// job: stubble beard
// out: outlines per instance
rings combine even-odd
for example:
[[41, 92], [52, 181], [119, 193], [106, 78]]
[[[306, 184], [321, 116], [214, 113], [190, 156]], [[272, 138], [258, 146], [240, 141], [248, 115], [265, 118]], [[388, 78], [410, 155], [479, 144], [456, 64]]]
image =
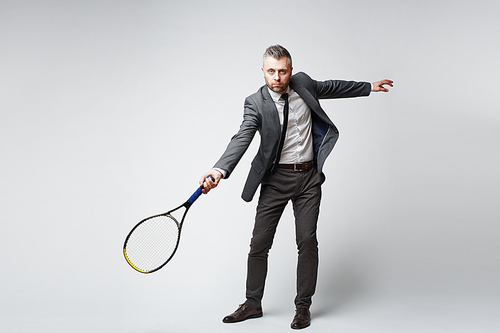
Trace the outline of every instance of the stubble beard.
[[268, 84], [267, 83], [268, 88], [272, 90], [272, 91], [280, 94], [286, 92], [286, 91], [288, 88], [288, 84], [284, 86], [277, 88], [279, 87], [273, 87], [272, 85]]

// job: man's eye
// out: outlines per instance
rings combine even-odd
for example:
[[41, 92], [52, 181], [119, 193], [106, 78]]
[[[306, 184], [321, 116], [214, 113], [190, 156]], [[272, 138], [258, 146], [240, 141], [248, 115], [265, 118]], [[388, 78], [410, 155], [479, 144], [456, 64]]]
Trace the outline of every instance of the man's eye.
[[271, 74], [275, 72], [273, 70], [269, 70], [269, 74], [270, 72]]

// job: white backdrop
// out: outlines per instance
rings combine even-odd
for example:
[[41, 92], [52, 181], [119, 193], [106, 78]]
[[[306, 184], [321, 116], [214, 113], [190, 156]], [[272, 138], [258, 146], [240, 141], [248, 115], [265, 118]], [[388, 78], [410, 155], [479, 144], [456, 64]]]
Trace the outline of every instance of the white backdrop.
[[123, 259], [122, 244], [129, 229], [141, 219], [184, 202], [196, 188], [199, 177], [215, 163], [241, 122], [244, 98], [262, 86], [261, 56], [268, 45], [282, 43], [293, 55], [295, 72], [304, 71], [316, 79], [395, 80], [392, 92], [358, 99], [326, 101], [322, 104], [341, 131], [341, 138], [326, 164], [323, 203], [319, 226], [320, 248], [320, 278], [312, 309], [313, 323], [309, 331], [392, 332], [498, 332], [500, 307], [499, 170], [500, 121], [498, 43], [500, 4], [496, 1], [208, 1], [0, 1], [0, 154], [1, 279], [0, 330], [7, 332], [204, 332], [288, 331], [293, 314], [296, 253], [291, 210], [287, 208], [272, 249], [262, 319], [227, 326], [220, 320], [243, 301], [246, 260], [255, 206], [239, 198], [257, 143], [257, 138], [230, 179], [195, 203], [186, 222], [179, 251], [165, 269], [147, 276], [134, 272]]

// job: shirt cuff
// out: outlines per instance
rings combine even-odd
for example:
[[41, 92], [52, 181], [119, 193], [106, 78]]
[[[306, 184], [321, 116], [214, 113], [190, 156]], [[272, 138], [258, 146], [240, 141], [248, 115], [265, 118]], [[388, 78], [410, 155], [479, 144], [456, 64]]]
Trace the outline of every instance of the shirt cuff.
[[225, 177], [226, 179], [227, 172], [226, 170], [219, 168], [215, 168], [213, 169], [219, 171], [222, 175], [223, 180]]

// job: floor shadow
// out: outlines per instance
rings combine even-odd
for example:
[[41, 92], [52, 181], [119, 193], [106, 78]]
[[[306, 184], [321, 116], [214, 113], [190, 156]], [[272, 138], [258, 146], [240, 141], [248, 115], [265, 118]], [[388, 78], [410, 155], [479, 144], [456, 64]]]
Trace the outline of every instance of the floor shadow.
[[365, 298], [372, 286], [372, 280], [369, 273], [371, 269], [362, 263], [368, 261], [368, 259], [361, 261], [357, 260], [361, 252], [353, 252], [348, 255], [338, 259], [337, 261], [326, 264], [324, 259], [320, 269], [320, 273], [317, 290], [314, 301], [314, 308], [312, 308], [315, 317], [319, 317], [329, 315], [340, 311], [360, 299]]

